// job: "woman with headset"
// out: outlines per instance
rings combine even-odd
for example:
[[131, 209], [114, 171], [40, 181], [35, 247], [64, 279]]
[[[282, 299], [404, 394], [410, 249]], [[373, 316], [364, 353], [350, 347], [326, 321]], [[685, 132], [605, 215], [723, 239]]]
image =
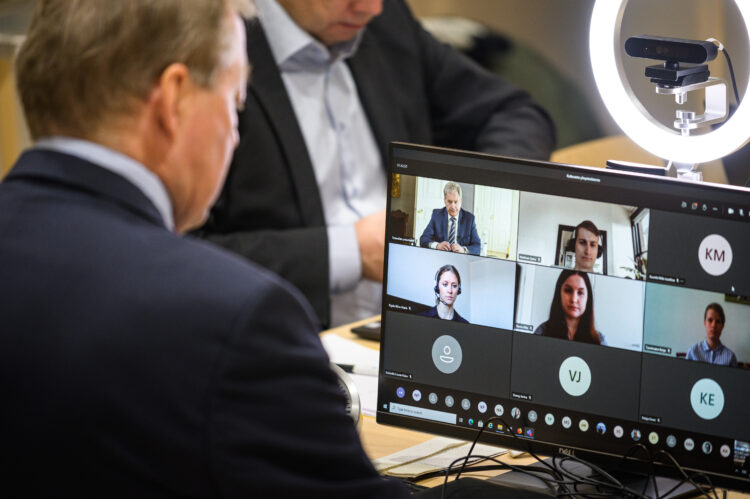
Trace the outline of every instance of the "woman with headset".
[[455, 301], [461, 292], [461, 279], [458, 270], [452, 265], [444, 265], [436, 272], [434, 291], [436, 295], [436, 305], [428, 310], [418, 315], [432, 317], [459, 322], [468, 323], [468, 321], [459, 315], [457, 311], [454, 309]]
[[556, 284], [552, 302], [550, 309], [549, 320], [543, 323], [535, 330], [534, 334], [588, 343], [607, 345], [604, 336], [595, 329], [594, 312], [594, 303], [591, 284], [587, 273], [575, 270], [564, 270], [560, 274]]

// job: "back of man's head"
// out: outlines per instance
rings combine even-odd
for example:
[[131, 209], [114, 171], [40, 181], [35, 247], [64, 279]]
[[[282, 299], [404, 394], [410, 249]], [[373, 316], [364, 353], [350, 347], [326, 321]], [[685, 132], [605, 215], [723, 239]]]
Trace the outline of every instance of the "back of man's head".
[[227, 42], [223, 25], [228, 18], [227, 14], [229, 7], [244, 15], [251, 15], [252, 0], [39, 0], [27, 37], [16, 59], [17, 86], [32, 137], [37, 138], [52, 135], [66, 135], [88, 138], [110, 117], [128, 114], [139, 101], [145, 100], [164, 69], [172, 62], [185, 63], [197, 84], [210, 87], [223, 62], [221, 58]]

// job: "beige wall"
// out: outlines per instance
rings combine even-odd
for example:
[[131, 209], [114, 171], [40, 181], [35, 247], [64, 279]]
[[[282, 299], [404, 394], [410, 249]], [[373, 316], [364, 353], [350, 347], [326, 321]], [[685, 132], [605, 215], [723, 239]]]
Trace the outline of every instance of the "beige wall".
[[[600, 121], [610, 133], [620, 133], [603, 106], [594, 82], [588, 55], [588, 36], [589, 22], [594, 0], [408, 0], [417, 15], [461, 15], [484, 23], [506, 35], [535, 49], [561, 72], [574, 82], [588, 95]], [[722, 40], [728, 47], [734, 63], [741, 95], [747, 83], [748, 65], [748, 40], [733, 2], [726, 0], [630, 0], [624, 17], [622, 30], [625, 38], [633, 35], [646, 34], [686, 38], [704, 39], [712, 36]], [[656, 96], [652, 87], [642, 74], [647, 61], [629, 63], [632, 68], [631, 84], [648, 109], [654, 109], [653, 114], [660, 118], [667, 115], [671, 121], [673, 112], [669, 98]], [[710, 66], [712, 74], [724, 77], [726, 64], [721, 55]]]
[[0, 179], [4, 176], [19, 154], [24, 142], [28, 142], [27, 134], [19, 111], [13, 83], [12, 64], [10, 58], [0, 58]]

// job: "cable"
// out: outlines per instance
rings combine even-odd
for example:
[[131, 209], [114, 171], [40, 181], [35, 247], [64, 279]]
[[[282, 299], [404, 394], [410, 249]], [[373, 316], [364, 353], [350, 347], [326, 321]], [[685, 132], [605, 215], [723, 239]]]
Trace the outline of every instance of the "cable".
[[[531, 440], [523, 439], [530, 455], [537, 461], [537, 465], [517, 466], [502, 462], [492, 457], [472, 454], [474, 449], [486, 426], [493, 421], [499, 421], [507, 428], [512, 428], [500, 417], [491, 417], [477, 433], [466, 456], [455, 459], [444, 472], [445, 476], [441, 492], [441, 498], [445, 497], [449, 475], [456, 473], [456, 481], [464, 471], [508, 470], [531, 476], [541, 481], [560, 498], [589, 498], [593, 499], [608, 498], [659, 499], [667, 497], [684, 484], [689, 483], [702, 495], [710, 499], [718, 499], [718, 494], [709, 477], [702, 473], [689, 475], [673, 456], [664, 450], [660, 450], [655, 454], [643, 444], [639, 443], [631, 447], [622, 457], [614, 470], [620, 470], [623, 464], [630, 459], [648, 466], [648, 471], [645, 475], [643, 491], [639, 492], [627, 487], [611, 474], [598, 466], [575, 456], [563, 455], [552, 456], [552, 464], [538, 457], [531, 449]], [[674, 467], [683, 479], [663, 493], [659, 492], [656, 477], [656, 464]], [[588, 467], [591, 474], [583, 475], [566, 467], [567, 462], [572, 462]], [[488, 460], [498, 464], [478, 466], [473, 466], [467, 470], [467, 463], [472, 459]], [[645, 495], [650, 482], [652, 484], [654, 496]], [[591, 486], [595, 490], [581, 490], [582, 486]], [[514, 432], [510, 434], [516, 440], [521, 438]], [[645, 457], [634, 457], [641, 452]], [[453, 469], [460, 462], [460, 469]], [[667, 460], [660, 460], [663, 456]]]
[[738, 107], [740, 102], [733, 66], [730, 57], [723, 44], [718, 39], [714, 38], [708, 38], [706, 41], [712, 42], [717, 46], [718, 50], [722, 52], [725, 56], [730, 73], [734, 94], [736, 101]]

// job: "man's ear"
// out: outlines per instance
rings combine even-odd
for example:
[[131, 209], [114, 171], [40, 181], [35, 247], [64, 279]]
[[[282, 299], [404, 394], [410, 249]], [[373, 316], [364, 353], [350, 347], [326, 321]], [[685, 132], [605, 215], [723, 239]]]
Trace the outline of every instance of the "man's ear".
[[190, 77], [189, 69], [182, 63], [172, 63], [161, 74], [152, 94], [152, 104], [161, 132], [171, 141], [176, 135], [193, 91], [195, 87]]

